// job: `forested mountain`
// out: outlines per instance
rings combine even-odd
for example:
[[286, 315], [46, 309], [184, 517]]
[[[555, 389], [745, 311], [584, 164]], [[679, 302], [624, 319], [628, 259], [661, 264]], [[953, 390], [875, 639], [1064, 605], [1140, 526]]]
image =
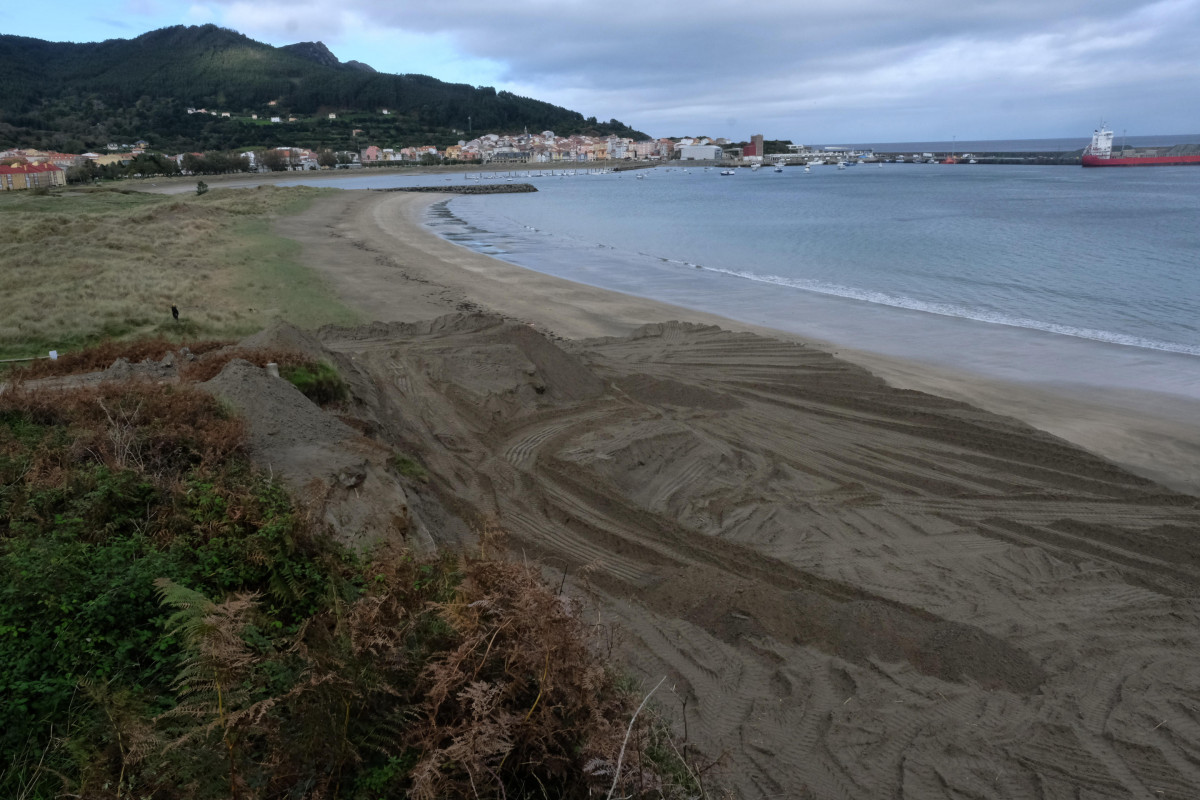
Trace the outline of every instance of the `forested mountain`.
[[[276, 48], [214, 25], [163, 28], [129, 40], [115, 39], [97, 43], [60, 43], [0, 34], [0, 145], [34, 146], [77, 152], [145, 138], [153, 148], [174, 151], [283, 145], [357, 149], [368, 142], [385, 146], [454, 143], [466, 133], [551, 129], [558, 133], [616, 134], [641, 139], [646, 136], [615, 120], [603, 123], [562, 107], [486, 87], [446, 83], [424, 75], [385, 75], [357, 62], [340, 63], [320, 42]], [[229, 118], [187, 113], [189, 107], [231, 113]], [[295, 123], [270, 124], [268, 116], [297, 116]]]

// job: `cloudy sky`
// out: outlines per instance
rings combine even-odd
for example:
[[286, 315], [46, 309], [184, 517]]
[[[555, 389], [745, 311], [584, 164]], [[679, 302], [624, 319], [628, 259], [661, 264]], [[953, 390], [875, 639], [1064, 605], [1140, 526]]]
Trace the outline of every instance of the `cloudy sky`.
[[1077, 137], [1084, 141], [1102, 120], [1132, 135], [1200, 133], [1200, 0], [968, 0], [957, 2], [874, 0], [759, 0], [750, 4], [704, 0], [604, 4], [588, 0], [289, 0], [203, 0], [175, 3], [164, 0], [59, 0], [48, 15], [46, 7], [22, 2], [2, 15], [0, 32], [60, 41], [92, 41], [128, 37], [167, 25], [216, 23], [272, 45], [321, 40], [342, 60], [361, 60], [386, 73], [424, 73], [443, 80], [493, 86], [559, 104], [601, 119], [616, 118], [654, 136], [707, 135], [746, 140], [752, 133], [810, 143]]

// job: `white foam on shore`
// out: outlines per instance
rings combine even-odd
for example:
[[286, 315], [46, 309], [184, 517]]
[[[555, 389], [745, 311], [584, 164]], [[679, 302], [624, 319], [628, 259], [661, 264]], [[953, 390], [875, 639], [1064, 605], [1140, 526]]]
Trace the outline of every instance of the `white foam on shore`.
[[[1055, 324], [996, 313], [925, 302], [905, 297], [710, 266], [602, 245], [544, 231], [482, 233], [481, 224], [460, 219], [443, 203], [435, 204], [427, 226], [439, 236], [522, 267], [602, 288], [653, 299], [862, 351], [953, 368], [992, 378], [1028, 384], [1071, 384], [1108, 389], [1149, 391], [1200, 400], [1200, 348], [1104, 331]], [[503, 241], [507, 253], [483, 249], [477, 244]], [[472, 236], [456, 236], [453, 228], [469, 225]]]
[[699, 265], [688, 262], [675, 262], [691, 267], [762, 283], [788, 287], [805, 291], [949, 317], [1029, 329], [1113, 344], [1200, 356], [1200, 347], [1106, 331], [1065, 325], [949, 304], [928, 302], [878, 291], [866, 291], [833, 284], [791, 279], [775, 275], [763, 275], [752, 272]]

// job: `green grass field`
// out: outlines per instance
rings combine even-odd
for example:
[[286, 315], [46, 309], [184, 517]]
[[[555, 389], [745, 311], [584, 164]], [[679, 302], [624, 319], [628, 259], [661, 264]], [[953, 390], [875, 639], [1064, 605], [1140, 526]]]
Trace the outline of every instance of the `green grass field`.
[[[214, 189], [203, 195], [164, 196], [114, 189], [67, 189], [48, 194], [10, 192], [0, 197], [0, 359], [44, 355], [48, 350], [69, 351], [101, 340], [141, 335], [235, 337], [258, 330], [281, 317], [303, 328], [329, 323], [352, 324], [359, 318], [336, 298], [319, 276], [299, 262], [299, 245], [271, 233], [271, 221], [278, 216], [300, 212], [327, 190], [303, 187], [285, 188], [264, 187], [252, 190]], [[178, 323], [170, 314], [173, 304], [181, 311]]]

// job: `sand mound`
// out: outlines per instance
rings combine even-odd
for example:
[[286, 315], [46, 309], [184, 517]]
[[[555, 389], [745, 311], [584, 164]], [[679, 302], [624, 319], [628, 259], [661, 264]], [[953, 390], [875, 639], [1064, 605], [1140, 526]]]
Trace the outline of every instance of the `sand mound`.
[[[458, 407], [463, 418], [490, 425], [498, 418], [510, 419], [551, 407], [595, 398], [603, 392], [604, 385], [581, 359], [559, 347], [525, 324], [484, 313], [456, 313], [419, 323], [380, 323], [353, 329], [327, 327], [318, 332], [325, 342], [353, 343], [355, 360], [384, 347], [395, 355], [398, 376], [388, 382], [404, 394], [413, 374], [420, 373], [431, 385], [433, 391]], [[375, 404], [388, 402], [377, 394], [378, 380], [351, 382], [376, 400]], [[421, 344], [420, 355], [410, 360], [403, 346]]]
[[233, 359], [216, 377], [198, 386], [231, 405], [247, 424], [250, 456], [260, 468], [284, 482], [327, 522], [337, 536], [350, 545], [367, 546], [384, 537], [408, 536], [416, 550], [428, 546], [430, 540], [421, 527], [411, 523], [407, 493], [399, 478], [388, 469], [389, 449], [367, 439], [329, 413], [323, 411], [287, 381], [270, 376], [265, 370], [240, 359]]
[[[202, 386], [246, 417], [251, 455], [261, 468], [299, 493], [341, 539], [357, 546], [400, 534], [417, 547], [464, 543], [478, 528], [498, 520], [523, 558], [536, 559], [586, 597], [610, 648], [649, 683], [670, 677], [658, 704], [701, 753], [727, 756], [727, 777], [744, 795], [828, 798], [1190, 798], [1200, 795], [1200, 664], [1200, 559], [1195, 542], [1200, 513], [1195, 497], [1177, 494], [1014, 420], [931, 395], [893, 389], [866, 371], [810, 348], [710, 326], [669, 323], [645, 326], [630, 336], [561, 344], [510, 318], [460, 312], [420, 323], [322, 329], [315, 336], [281, 324], [242, 345], [287, 348], [336, 364], [354, 393], [341, 418], [314, 405], [291, 385], [238, 358]], [[57, 380], [175, 380], [173, 358]], [[427, 470], [426, 479], [401, 477], [391, 464], [397, 453]]]
[[495, 518], [509, 532], [515, 550], [565, 575], [621, 633], [611, 644], [651, 683], [668, 674], [671, 690], [660, 703], [704, 753], [729, 755], [729, 778], [748, 796], [954, 798], [1194, 796], [1200, 791], [1196, 721], [1179, 699], [1198, 696], [1200, 563], [1188, 538], [1200, 525], [1195, 499], [1178, 495], [1014, 420], [918, 392], [896, 390], [859, 368], [804, 346], [680, 322], [645, 326], [631, 336], [558, 344], [523, 324], [484, 314], [454, 314], [424, 323], [321, 330], [320, 342], [340, 357], [356, 395], [355, 413], [388, 444], [415, 455], [432, 475], [417, 516], [441, 515], [434, 533], [458, 542], [469, 525]]
[[245, 338], [239, 342], [238, 347], [245, 349], [288, 350], [300, 353], [316, 361], [327, 360], [330, 355], [321, 344], [319, 340], [314, 334], [300, 329], [284, 321], [278, 321], [270, 327]]

